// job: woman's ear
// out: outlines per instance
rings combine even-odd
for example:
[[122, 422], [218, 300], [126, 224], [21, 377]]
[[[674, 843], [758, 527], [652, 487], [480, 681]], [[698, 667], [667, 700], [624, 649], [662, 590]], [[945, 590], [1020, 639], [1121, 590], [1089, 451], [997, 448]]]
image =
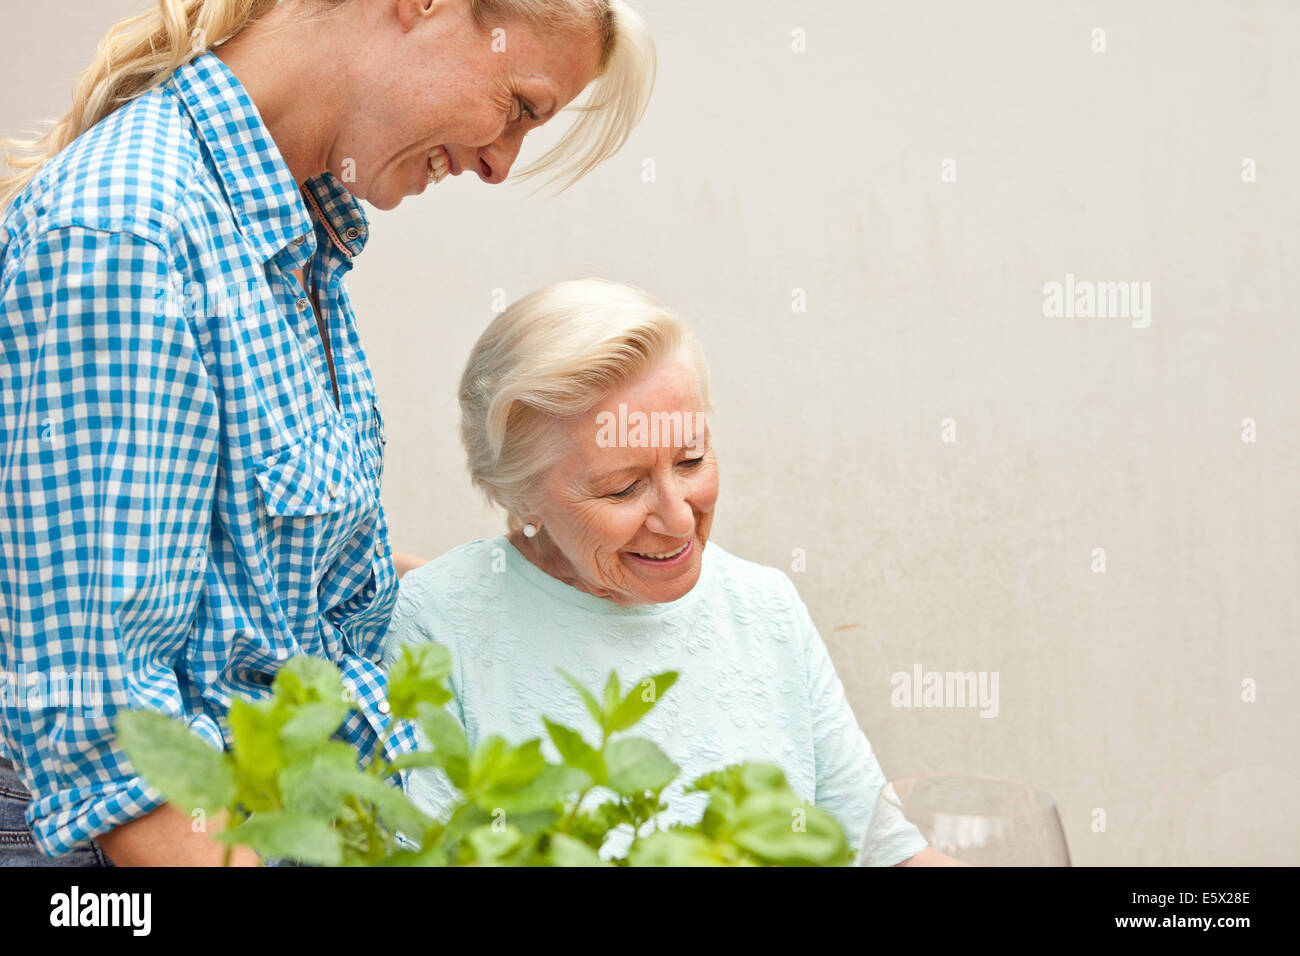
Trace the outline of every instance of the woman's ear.
[[539, 529], [542, 524], [540, 516], [529, 508], [525, 506], [522, 506], [513, 512], [521, 526], [531, 525]]
[[399, 23], [404, 32], [408, 32], [438, 9], [449, 6], [448, 0], [394, 0], [396, 7], [396, 15]]

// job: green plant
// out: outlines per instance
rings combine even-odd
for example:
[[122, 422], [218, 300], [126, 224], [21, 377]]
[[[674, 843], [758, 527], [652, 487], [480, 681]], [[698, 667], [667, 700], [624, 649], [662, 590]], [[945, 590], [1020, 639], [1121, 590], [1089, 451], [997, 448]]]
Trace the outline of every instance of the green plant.
[[[698, 824], [661, 827], [656, 818], [666, 807], [662, 793], [680, 771], [653, 741], [627, 734], [677, 681], [675, 671], [645, 677], [625, 692], [612, 672], [600, 698], [565, 673], [601, 732], [596, 746], [577, 731], [543, 717], [544, 729], [563, 760], [548, 763], [536, 738], [515, 746], [496, 736], [485, 737], [471, 753], [459, 722], [443, 707], [453, 698], [445, 685], [451, 658], [440, 644], [407, 646], [390, 674], [388, 702], [395, 720], [418, 720], [432, 746], [385, 761], [381, 745], [368, 765], [360, 768], [354, 748], [332, 737], [351, 708], [337, 669], [325, 660], [307, 656], [290, 659], [275, 676], [271, 698], [258, 702], [234, 701], [228, 715], [230, 750], [218, 752], [177, 720], [152, 711], [124, 711], [116, 722], [118, 738], [139, 773], [174, 805], [208, 814], [225, 809], [231, 822], [216, 838], [230, 846], [247, 845], [261, 856], [321, 865], [402, 866], [479, 864], [522, 865], [840, 865], [851, 859], [843, 832], [832, 816], [795, 796], [779, 767], [758, 763], [731, 766], [699, 778], [686, 789], [708, 793], [707, 808]], [[439, 821], [412, 803], [392, 780], [400, 770], [439, 767], [463, 796]], [[626, 824], [634, 836], [624, 856], [604, 861], [598, 853], [611, 830]], [[602, 801], [584, 799], [598, 788], [610, 797]]]

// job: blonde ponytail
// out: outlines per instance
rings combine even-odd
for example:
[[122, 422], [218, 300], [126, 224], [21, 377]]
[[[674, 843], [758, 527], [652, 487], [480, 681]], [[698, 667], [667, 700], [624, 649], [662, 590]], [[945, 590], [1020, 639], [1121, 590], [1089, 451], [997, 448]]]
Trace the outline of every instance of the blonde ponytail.
[[79, 79], [70, 111], [36, 140], [1, 139], [0, 146], [7, 150], [8, 175], [0, 176], [0, 210], [4, 209], [54, 155], [115, 110], [170, 78], [175, 69], [242, 30], [245, 26], [274, 9], [279, 0], [158, 0], [156, 9], [128, 18], [113, 27], [98, 48], [95, 60]]

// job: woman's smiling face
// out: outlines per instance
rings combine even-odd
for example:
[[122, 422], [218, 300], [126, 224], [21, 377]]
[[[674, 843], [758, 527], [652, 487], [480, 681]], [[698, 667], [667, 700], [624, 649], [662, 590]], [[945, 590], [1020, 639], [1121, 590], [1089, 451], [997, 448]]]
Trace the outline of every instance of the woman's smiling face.
[[[624, 605], [669, 602], [685, 596], [697, 583], [719, 489], [719, 472], [693, 368], [684, 357], [673, 356], [613, 393], [588, 413], [554, 425], [563, 456], [543, 476], [537, 498], [521, 517], [540, 526], [536, 538], [510, 537], [527, 557], [551, 575], [585, 591]], [[662, 428], [653, 447], [633, 437], [639, 412], [643, 422], [681, 421], [682, 429]], [[631, 440], [611, 444], [610, 419], [634, 423], [626, 432]]]
[[444, 169], [452, 175], [471, 170], [487, 183], [505, 181], [527, 132], [536, 128], [577, 97], [595, 77], [602, 51], [596, 30], [574, 36], [516, 21], [480, 27], [470, 14], [466, 0], [401, 0], [376, 5], [387, 29], [374, 31], [375, 47], [364, 58], [388, 79], [367, 78], [376, 95], [372, 105], [357, 112], [332, 148], [327, 165], [355, 195], [382, 209], [393, 209], [404, 197], [421, 193], [431, 180], [431, 172]]

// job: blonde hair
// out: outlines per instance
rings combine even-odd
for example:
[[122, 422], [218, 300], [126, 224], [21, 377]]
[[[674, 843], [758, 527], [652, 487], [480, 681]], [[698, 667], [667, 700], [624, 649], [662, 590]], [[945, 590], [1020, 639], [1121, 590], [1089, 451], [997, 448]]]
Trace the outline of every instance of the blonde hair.
[[114, 26], [100, 44], [93, 62], [77, 82], [70, 110], [37, 139], [28, 141], [4, 140], [0, 142], [9, 152], [5, 159], [11, 174], [0, 179], [0, 210], [7, 206], [37, 173], [57, 153], [112, 112], [170, 78], [172, 72], [208, 48], [227, 39], [274, 8], [279, 0], [159, 0], [156, 9], [130, 17]]
[[471, 0], [470, 8], [479, 25], [489, 27], [493, 20], [517, 19], [560, 32], [578, 33], [597, 23], [602, 52], [595, 78], [582, 101], [565, 109], [578, 115], [561, 139], [542, 156], [514, 175], [519, 181], [550, 172], [549, 183], [561, 182], [562, 192], [621, 149], [646, 112], [656, 76], [657, 58], [653, 38], [643, 18], [623, 0]]
[[680, 355], [693, 367], [701, 405], [711, 415], [708, 372], [698, 341], [679, 318], [642, 290], [603, 279], [589, 278], [552, 284], [519, 299], [490, 323], [472, 350], [460, 382], [461, 434], [472, 481], [489, 501], [505, 509], [509, 529], [522, 527], [516, 512], [563, 449], [556, 446], [550, 425], [589, 411], [613, 391], [665, 359]]
[[[94, 61], [77, 82], [70, 110], [35, 140], [0, 139], [9, 173], [0, 177], [0, 211], [9, 205], [52, 157], [109, 114], [167, 80], [182, 65], [233, 36], [274, 9], [281, 0], [158, 0], [156, 8], [117, 23], [100, 44]], [[552, 181], [563, 179], [564, 190], [621, 148], [645, 112], [656, 75], [655, 43], [643, 19], [622, 0], [467, 0], [471, 13], [479, 27], [517, 18], [541, 26], [571, 32], [597, 27], [602, 47], [597, 75], [582, 105], [571, 107], [579, 116], [554, 147], [519, 175], [523, 178], [553, 171]], [[333, 6], [348, 0], [324, 0]]]

